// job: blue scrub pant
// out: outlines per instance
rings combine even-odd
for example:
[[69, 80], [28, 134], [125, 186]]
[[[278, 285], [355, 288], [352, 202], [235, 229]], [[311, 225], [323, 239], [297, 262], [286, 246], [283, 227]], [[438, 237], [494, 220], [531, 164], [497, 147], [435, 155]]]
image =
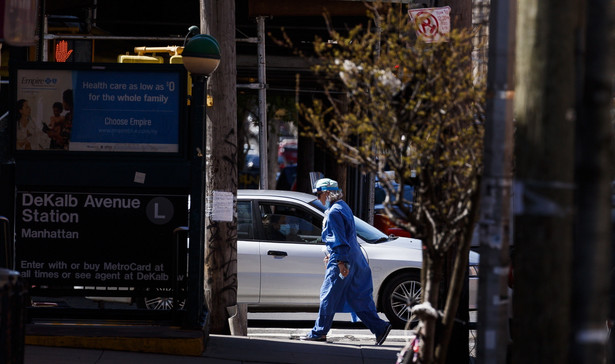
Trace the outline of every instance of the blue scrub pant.
[[366, 289], [365, 284], [360, 284], [369, 278], [369, 286], [371, 286], [371, 271], [354, 271], [351, 266], [349, 275], [342, 280], [339, 276], [339, 270], [336, 264], [330, 264], [327, 269], [325, 278], [321, 289], [319, 315], [311, 332], [311, 337], [326, 335], [331, 328], [335, 313], [342, 311], [345, 303], [350, 307], [367, 327], [374, 334], [378, 337], [385, 331], [389, 324], [379, 317], [372, 296], [372, 289]]

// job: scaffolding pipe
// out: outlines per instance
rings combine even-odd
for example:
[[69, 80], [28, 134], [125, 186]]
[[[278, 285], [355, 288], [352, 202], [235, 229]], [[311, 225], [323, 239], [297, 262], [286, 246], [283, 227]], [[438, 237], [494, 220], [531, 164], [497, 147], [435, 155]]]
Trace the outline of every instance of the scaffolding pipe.
[[153, 41], [180, 41], [183, 45], [183, 38], [179, 37], [155, 37], [133, 36], [120, 36], [98, 35], [90, 35], [86, 34], [82, 35], [67, 35], [45, 34], [44, 37], [45, 40], [54, 40], [58, 39], [65, 40], [130, 40]]
[[258, 81], [259, 85], [258, 94], [259, 124], [259, 148], [260, 170], [259, 189], [268, 189], [268, 172], [267, 133], [268, 129], [267, 116], [266, 85], [266, 70], [265, 47], [265, 17], [257, 17], [258, 39]]

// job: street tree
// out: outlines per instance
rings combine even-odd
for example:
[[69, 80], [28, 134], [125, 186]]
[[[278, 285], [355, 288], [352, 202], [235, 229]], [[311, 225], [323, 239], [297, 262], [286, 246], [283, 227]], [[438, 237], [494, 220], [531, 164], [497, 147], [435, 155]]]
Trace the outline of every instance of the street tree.
[[[397, 225], [408, 231], [423, 242], [422, 297], [420, 315], [419, 329], [421, 334], [420, 355], [422, 363], [444, 363], [467, 266], [472, 230], [477, 217], [479, 185], [482, 165], [484, 85], [474, 79], [471, 69], [472, 34], [466, 30], [451, 30], [447, 42], [427, 43], [416, 38], [415, 29], [404, 7], [399, 4], [369, 6], [370, 23], [353, 27], [345, 35], [329, 27], [329, 39], [316, 39], [314, 44], [315, 58], [313, 69], [323, 83], [324, 97], [298, 106], [309, 127], [303, 132], [323, 145], [341, 162], [362, 166], [365, 171], [375, 174], [387, 193], [384, 203], [385, 214]], [[454, 266], [450, 277], [444, 277], [447, 253], [457, 248]], [[404, 198], [406, 185], [414, 185], [413, 202]], [[443, 323], [436, 343], [436, 322]], [[441, 293], [443, 282], [450, 281], [447, 292]]]

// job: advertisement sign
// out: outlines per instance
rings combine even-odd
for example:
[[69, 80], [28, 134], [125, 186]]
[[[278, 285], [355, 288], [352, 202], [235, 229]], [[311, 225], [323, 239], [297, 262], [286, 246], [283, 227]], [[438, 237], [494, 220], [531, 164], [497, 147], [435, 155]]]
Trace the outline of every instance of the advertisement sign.
[[[16, 256], [15, 268], [31, 285], [55, 287], [87, 286], [112, 287], [172, 287], [172, 276], [176, 252], [174, 231], [177, 227], [186, 226], [188, 221], [187, 195], [118, 194], [83, 192], [18, 191], [16, 197], [16, 222], [15, 226]], [[186, 272], [179, 272], [179, 279], [184, 278]], [[185, 253], [179, 259], [186, 259]]]
[[417, 37], [426, 43], [430, 43], [448, 41], [450, 30], [450, 6], [445, 7], [412, 9], [408, 11], [409, 15], [415, 26]]
[[25, 68], [16, 70], [16, 150], [57, 150], [99, 152], [142, 152], [175, 153], [179, 151], [182, 102], [185, 98], [185, 74], [180, 72], [181, 66], [172, 71], [162, 68], [122, 69], [117, 65], [113, 67], [104, 66], [87, 69], [37, 68]]

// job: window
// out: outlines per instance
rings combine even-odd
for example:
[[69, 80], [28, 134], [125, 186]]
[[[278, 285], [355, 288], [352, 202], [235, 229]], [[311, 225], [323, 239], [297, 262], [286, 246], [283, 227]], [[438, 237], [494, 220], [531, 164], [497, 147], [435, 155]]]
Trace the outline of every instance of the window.
[[254, 239], [253, 227], [252, 208], [250, 201], [240, 201], [237, 205], [238, 218], [237, 227], [237, 236], [238, 240], [247, 240]]
[[260, 203], [260, 214], [265, 235], [265, 240], [280, 241], [289, 241], [317, 243], [321, 237], [322, 221], [321, 217], [294, 206], [274, 203]]

